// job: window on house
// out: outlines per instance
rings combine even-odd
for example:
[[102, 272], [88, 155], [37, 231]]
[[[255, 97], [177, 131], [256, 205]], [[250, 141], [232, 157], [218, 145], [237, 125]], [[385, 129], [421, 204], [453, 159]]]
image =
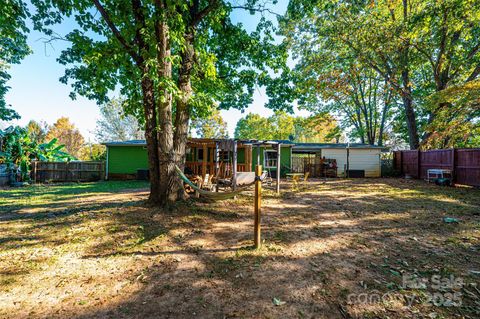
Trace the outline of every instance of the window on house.
[[264, 164], [266, 168], [272, 168], [277, 167], [277, 152], [274, 150], [267, 150], [266, 149], [265, 154]]
[[204, 155], [203, 148], [199, 149], [197, 149], [197, 160], [198, 162], [202, 162], [204, 159]]
[[230, 160], [230, 156], [229, 151], [227, 151], [221, 150], [223, 151], [219, 151], [219, 161], [228, 162]]

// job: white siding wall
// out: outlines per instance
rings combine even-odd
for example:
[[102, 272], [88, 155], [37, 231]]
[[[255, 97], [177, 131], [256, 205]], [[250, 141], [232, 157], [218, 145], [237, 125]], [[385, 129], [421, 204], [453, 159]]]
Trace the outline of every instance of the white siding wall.
[[349, 166], [351, 170], [365, 170], [365, 177], [381, 177], [380, 149], [350, 149], [349, 160]]
[[341, 177], [344, 176], [344, 168], [347, 162], [347, 154], [346, 149], [322, 149], [321, 154], [321, 156], [326, 158], [327, 159], [334, 159], [336, 160], [338, 169], [337, 170], [337, 176]]
[[[380, 149], [361, 149], [351, 148], [349, 151], [349, 166], [351, 170], [364, 170], [366, 177], [381, 177]], [[336, 159], [337, 164], [338, 168], [337, 173], [339, 177], [344, 176], [344, 169], [347, 163], [347, 153], [346, 149], [322, 149], [321, 156], [330, 159]]]

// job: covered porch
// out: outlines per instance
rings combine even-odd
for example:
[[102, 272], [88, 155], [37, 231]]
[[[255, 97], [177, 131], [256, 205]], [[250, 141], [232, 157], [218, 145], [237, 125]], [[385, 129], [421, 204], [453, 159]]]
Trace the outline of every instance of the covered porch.
[[[252, 172], [252, 145], [245, 144], [240, 141], [228, 139], [214, 139], [190, 138], [187, 144], [185, 168], [185, 174], [198, 175], [204, 178], [208, 174], [220, 178], [231, 178], [235, 172]], [[236, 170], [233, 168], [236, 161]]]

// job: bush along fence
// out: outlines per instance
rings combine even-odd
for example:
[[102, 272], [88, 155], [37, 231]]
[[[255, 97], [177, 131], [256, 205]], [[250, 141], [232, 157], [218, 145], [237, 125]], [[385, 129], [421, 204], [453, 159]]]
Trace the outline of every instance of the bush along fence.
[[32, 163], [32, 180], [37, 183], [52, 182], [75, 182], [96, 181], [104, 179], [105, 170], [105, 166], [104, 162], [96, 161], [66, 162], [48, 162], [36, 161]]
[[452, 174], [452, 183], [474, 186], [480, 187], [480, 148], [474, 149], [449, 149], [420, 151], [416, 150], [400, 151], [395, 151], [393, 162], [395, 170], [402, 175], [408, 175], [414, 178], [423, 179], [427, 179], [427, 169], [444, 169], [451, 170]]

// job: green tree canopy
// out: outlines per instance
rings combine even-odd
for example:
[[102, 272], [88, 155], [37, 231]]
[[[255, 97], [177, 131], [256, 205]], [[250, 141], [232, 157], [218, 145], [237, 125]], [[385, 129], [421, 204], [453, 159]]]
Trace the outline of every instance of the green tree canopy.
[[227, 124], [222, 117], [219, 110], [215, 108], [211, 112], [209, 116], [193, 120], [191, 126], [195, 131], [197, 136], [203, 138], [228, 138], [228, 131]]
[[85, 145], [81, 148], [80, 153], [79, 159], [81, 160], [90, 161], [105, 161], [106, 159], [106, 148], [104, 145], [98, 144], [92, 144], [88, 143], [90, 144]]
[[[291, 0], [286, 15], [281, 21], [281, 29], [296, 65], [292, 70], [287, 70], [270, 87], [269, 92], [282, 98], [270, 100], [276, 104], [297, 100], [300, 107], [317, 109], [329, 104], [350, 120], [352, 126], [363, 124], [363, 128], [355, 127], [356, 132], [365, 132], [367, 140], [375, 130], [365, 131], [366, 126], [375, 118], [348, 114], [345, 103], [338, 103], [330, 91], [338, 85], [343, 96], [349, 99], [353, 110], [359, 108], [355, 101], [360, 89], [352, 75], [359, 74], [362, 81], [371, 77], [372, 72], [376, 73], [383, 92], [390, 92], [392, 99], [385, 114], [393, 119], [392, 128], [409, 142], [411, 148], [419, 148], [421, 141], [426, 141], [431, 133], [427, 128], [441, 112], [448, 112], [449, 104], [439, 104], [436, 109], [425, 106], [428, 96], [452, 86], [475, 80], [480, 72], [480, 7], [476, 0], [417, 0], [347, 1], [325, 0]], [[341, 91], [349, 86], [350, 90]], [[356, 83], [357, 89], [351, 86]]]
[[26, 5], [22, 0], [4, 0], [0, 5], [0, 120], [7, 121], [19, 118], [18, 114], [7, 105], [5, 99], [5, 95], [8, 90], [7, 81], [11, 78], [8, 73], [8, 69], [11, 64], [18, 64], [24, 57], [31, 52], [27, 44], [27, 38], [28, 28], [26, 27], [25, 20], [29, 15]]
[[340, 142], [341, 134], [340, 130], [334, 118], [327, 113], [321, 113], [306, 117], [297, 117], [290, 115], [282, 110], [267, 118], [261, 116], [257, 114], [248, 114], [245, 118], [241, 118], [237, 123], [235, 131], [235, 138], [244, 139], [275, 140], [275, 139], [288, 140], [299, 142]]
[[74, 18], [79, 26], [64, 36], [72, 45], [62, 52], [58, 62], [69, 66], [61, 81], [72, 86], [72, 98], [79, 94], [103, 103], [107, 101], [109, 92], [118, 87], [122, 95], [128, 99], [126, 113], [134, 115], [144, 123], [150, 171], [150, 202], [164, 205], [177, 199], [179, 194], [183, 194], [183, 189], [176, 176], [174, 166], [184, 166], [188, 127], [191, 117], [201, 118], [212, 104], [218, 103], [221, 108], [235, 107], [243, 110], [252, 100], [252, 95], [256, 84], [265, 84], [271, 71], [275, 72], [285, 63], [286, 55], [276, 53], [280, 50], [273, 44], [272, 23], [262, 15], [255, 31], [248, 33], [243, 26], [232, 22], [231, 15], [234, 10], [245, 10], [263, 15], [267, 12], [263, 1], [249, 0], [232, 2], [223, 0], [119, 0], [115, 1], [83, 0], [62, 1], [58, 0], [31, 0], [38, 9], [34, 19], [36, 28], [48, 34], [52, 34], [51, 24], [59, 23], [66, 18]]
[[239, 119], [236, 125], [234, 134], [235, 138], [242, 139], [262, 139], [267, 140], [275, 138], [273, 133], [272, 124], [269, 119], [261, 116], [257, 114], [250, 113], [244, 118]]
[[[451, 86], [430, 96], [425, 103], [425, 107], [435, 109], [436, 115], [427, 127], [428, 137], [425, 141], [424, 148], [440, 148], [463, 147], [480, 147], [480, 80], [475, 80], [456, 86]], [[438, 109], [439, 105], [447, 105], [449, 106]]]

